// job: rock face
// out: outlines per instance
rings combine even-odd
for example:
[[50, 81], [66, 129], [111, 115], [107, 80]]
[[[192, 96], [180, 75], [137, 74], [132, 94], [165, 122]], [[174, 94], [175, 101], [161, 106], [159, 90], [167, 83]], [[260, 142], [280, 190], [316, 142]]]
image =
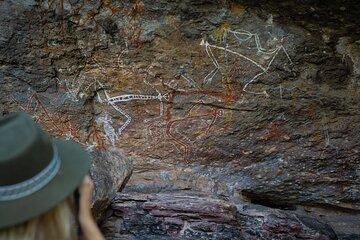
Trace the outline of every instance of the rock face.
[[226, 201], [194, 196], [182, 196], [162, 194], [148, 195], [136, 195], [118, 194], [114, 199], [111, 208], [111, 215], [103, 226], [104, 231], [109, 239], [229, 239], [337, 239], [336, 235], [328, 225], [319, 222], [315, 219], [293, 213], [288, 213], [284, 211], [262, 207], [258, 209], [250, 205], [233, 205]]
[[100, 220], [103, 216], [106, 210], [109, 205], [111, 200], [117, 191], [121, 191], [124, 187], [131, 176], [132, 172], [132, 167], [131, 160], [126, 158], [118, 149], [108, 149], [107, 151], [103, 151], [95, 150], [93, 153], [93, 162], [91, 170], [91, 176], [95, 184], [95, 189], [93, 211], [96, 219]]
[[[28, 112], [53, 136], [71, 139], [84, 145], [95, 156], [92, 174], [96, 184], [96, 200], [94, 207], [108, 239], [360, 239], [360, 103], [360, 52], [359, 7], [357, 1], [270, 1], [95, 1], [64, 0], [54, 1], [18, 1], [2, 0], [0, 4], [0, 113], [20, 110]], [[103, 215], [113, 195], [118, 191], [107, 212]]]

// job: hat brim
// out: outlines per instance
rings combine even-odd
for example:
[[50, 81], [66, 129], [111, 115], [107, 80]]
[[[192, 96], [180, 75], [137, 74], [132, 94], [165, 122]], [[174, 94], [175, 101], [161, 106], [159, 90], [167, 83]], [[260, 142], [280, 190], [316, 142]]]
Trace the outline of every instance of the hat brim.
[[73, 142], [54, 139], [53, 142], [57, 146], [61, 160], [61, 164], [60, 169], [56, 176], [44, 187], [31, 195], [19, 199], [8, 201], [0, 201], [0, 229], [22, 223], [46, 212], [55, 207], [59, 203], [61, 202], [74, 192], [81, 183], [84, 177], [89, 171], [91, 163], [91, 157], [80, 145]]

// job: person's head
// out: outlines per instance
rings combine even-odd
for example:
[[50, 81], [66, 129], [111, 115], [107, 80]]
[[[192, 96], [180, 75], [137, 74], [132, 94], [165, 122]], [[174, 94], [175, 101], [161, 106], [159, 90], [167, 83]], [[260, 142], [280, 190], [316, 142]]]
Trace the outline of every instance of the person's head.
[[54, 239], [73, 239], [75, 221], [74, 212], [75, 207], [73, 194], [89, 171], [90, 165], [90, 156], [83, 150], [81, 146], [73, 142], [53, 139], [43, 132], [39, 126], [26, 113], [15, 113], [0, 120], [0, 240], [19, 240], [27, 239], [31, 240]]

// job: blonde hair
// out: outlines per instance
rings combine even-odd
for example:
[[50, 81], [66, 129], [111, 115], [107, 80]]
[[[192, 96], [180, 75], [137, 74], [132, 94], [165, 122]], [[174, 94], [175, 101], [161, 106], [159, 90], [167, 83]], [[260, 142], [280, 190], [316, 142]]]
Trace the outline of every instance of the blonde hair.
[[0, 240], [47, 240], [51, 239], [64, 240], [71, 240], [75, 236], [73, 226], [74, 225], [73, 202], [72, 198], [69, 198], [59, 204], [51, 210], [39, 216], [21, 224], [11, 227], [0, 230]]

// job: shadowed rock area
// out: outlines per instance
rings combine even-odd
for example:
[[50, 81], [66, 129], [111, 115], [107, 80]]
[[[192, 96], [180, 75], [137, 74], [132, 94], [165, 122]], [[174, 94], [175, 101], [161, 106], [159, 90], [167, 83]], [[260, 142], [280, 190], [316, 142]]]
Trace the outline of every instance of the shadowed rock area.
[[161, 1], [0, 0], [0, 115], [15, 111], [26, 111], [52, 135], [81, 143], [94, 156], [91, 174], [95, 181], [94, 212], [108, 239], [360, 239], [360, 8], [357, 1], [220, 1]]

